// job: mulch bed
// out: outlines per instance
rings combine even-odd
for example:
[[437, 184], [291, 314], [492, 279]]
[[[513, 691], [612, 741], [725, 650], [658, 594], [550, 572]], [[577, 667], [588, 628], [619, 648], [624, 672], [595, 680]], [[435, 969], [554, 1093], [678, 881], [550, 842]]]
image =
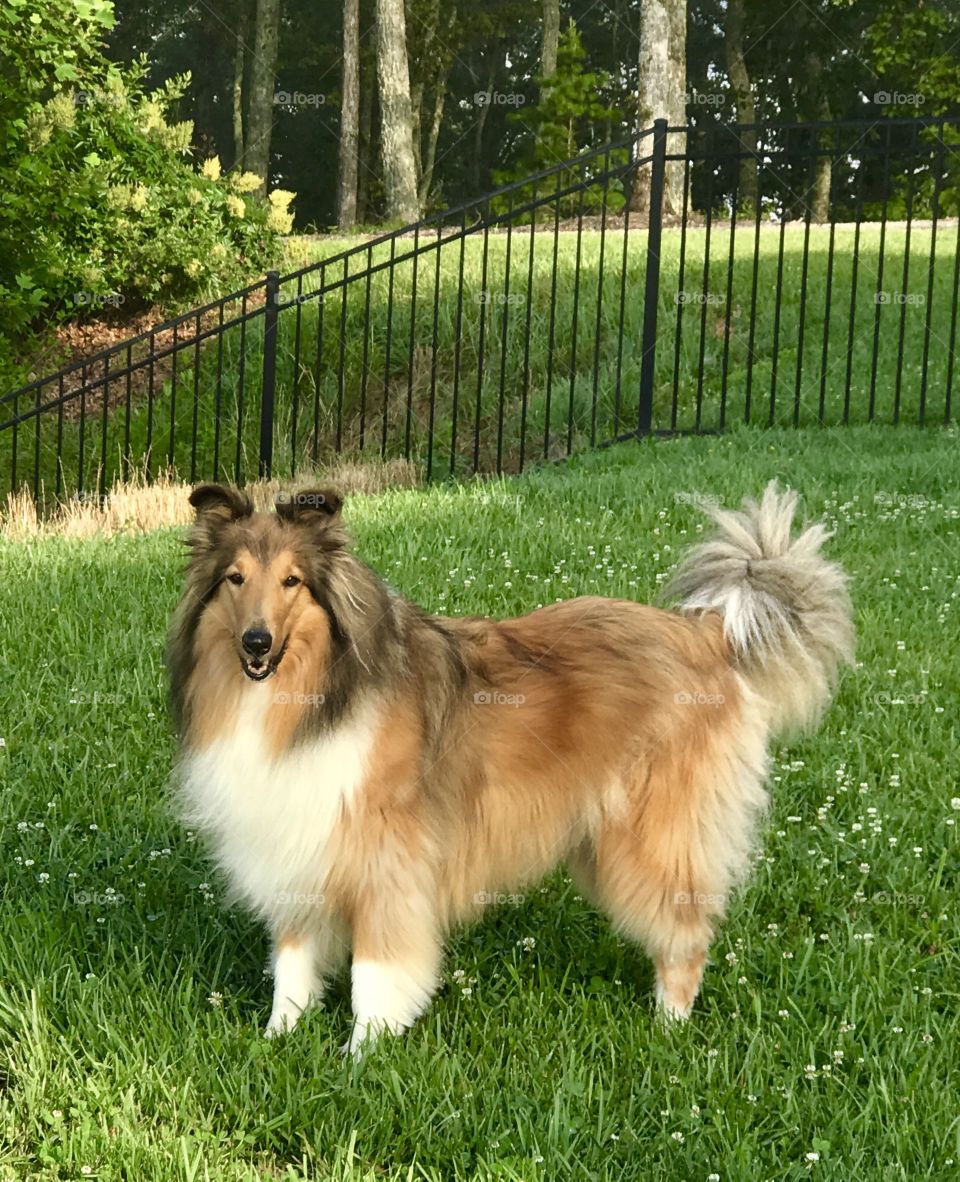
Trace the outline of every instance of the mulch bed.
[[[29, 382], [72, 365], [79, 365], [63, 378], [63, 395], [69, 395], [109, 374], [110, 381], [90, 390], [85, 399], [74, 398], [64, 402], [64, 418], [71, 422], [80, 419], [82, 404], [85, 417], [101, 413], [106, 399], [109, 410], [124, 405], [127, 395], [127, 350], [112, 354], [108, 361], [99, 357], [100, 353], [144, 333], [165, 320], [164, 309], [152, 307], [136, 314], [62, 323], [53, 328], [43, 350], [30, 359]], [[177, 353], [181, 359], [188, 358], [198, 331], [198, 319], [193, 318], [180, 325], [154, 332], [154, 351], [163, 351], [176, 343], [183, 348]], [[151, 366], [143, 365], [130, 373], [131, 398], [135, 401], [147, 395], [150, 387]], [[172, 375], [172, 354], [156, 360], [152, 367], [154, 390]], [[146, 338], [130, 348], [130, 363], [135, 364], [150, 357], [150, 341]], [[54, 381], [44, 385], [40, 392], [41, 403], [46, 403], [60, 397], [60, 384]], [[214, 309], [199, 317], [199, 332], [217, 326], [220, 314]], [[248, 312], [264, 304], [264, 292], [256, 291], [246, 299]], [[238, 301], [236, 308], [227, 308], [224, 319], [233, 319], [241, 307]], [[20, 412], [27, 410], [29, 403], [21, 399]], [[91, 358], [85, 371], [81, 363]]]

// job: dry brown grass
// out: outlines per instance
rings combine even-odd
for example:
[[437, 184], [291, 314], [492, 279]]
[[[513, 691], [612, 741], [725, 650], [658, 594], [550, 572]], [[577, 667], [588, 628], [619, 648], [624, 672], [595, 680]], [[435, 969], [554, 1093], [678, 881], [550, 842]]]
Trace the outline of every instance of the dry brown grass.
[[[146, 532], [190, 523], [193, 514], [187, 499], [192, 486], [166, 474], [162, 474], [149, 483], [141, 476], [114, 485], [102, 504], [94, 497], [83, 497], [57, 503], [49, 513], [41, 513], [30, 492], [25, 489], [7, 496], [6, 503], [0, 507], [0, 536], [10, 540], [21, 541], [39, 537], [87, 538], [124, 532]], [[246, 486], [258, 509], [271, 508], [277, 492], [325, 484], [347, 494], [374, 494], [390, 488], [415, 488], [420, 482], [419, 469], [406, 459], [374, 463], [343, 463], [302, 475], [294, 481], [277, 479], [252, 483]]]

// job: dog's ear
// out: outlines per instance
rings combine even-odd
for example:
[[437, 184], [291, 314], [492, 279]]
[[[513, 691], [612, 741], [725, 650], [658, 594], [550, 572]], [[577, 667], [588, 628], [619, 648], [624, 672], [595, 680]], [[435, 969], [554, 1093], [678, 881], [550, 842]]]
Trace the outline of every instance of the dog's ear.
[[249, 516], [253, 513], [253, 506], [249, 495], [235, 488], [210, 483], [196, 486], [188, 500], [197, 513], [198, 520], [208, 516], [219, 518], [225, 523]]
[[288, 522], [326, 526], [339, 521], [342, 499], [336, 492], [330, 489], [307, 489], [291, 493], [282, 492], [277, 494], [275, 501], [276, 512], [281, 519]]

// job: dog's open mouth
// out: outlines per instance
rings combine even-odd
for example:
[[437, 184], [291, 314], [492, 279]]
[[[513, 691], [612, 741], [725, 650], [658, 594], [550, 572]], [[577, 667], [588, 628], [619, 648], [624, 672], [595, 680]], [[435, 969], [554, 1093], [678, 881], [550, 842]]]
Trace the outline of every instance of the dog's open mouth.
[[251, 680], [257, 682], [264, 681], [275, 673], [286, 651], [286, 643], [272, 660], [267, 660], [257, 657], [241, 657], [241, 664], [244, 674]]
[[241, 662], [243, 671], [248, 678], [254, 681], [263, 681], [275, 672], [276, 665], [257, 658], [250, 660], [242, 657]]

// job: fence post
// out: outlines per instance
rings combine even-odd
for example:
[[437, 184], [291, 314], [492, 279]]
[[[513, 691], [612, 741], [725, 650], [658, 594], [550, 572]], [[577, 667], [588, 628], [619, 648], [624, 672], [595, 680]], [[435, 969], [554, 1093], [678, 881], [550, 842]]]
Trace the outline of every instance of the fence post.
[[272, 473], [274, 417], [274, 401], [276, 381], [276, 361], [278, 304], [280, 276], [278, 270], [267, 271], [261, 404], [259, 459], [259, 477], [268, 479]]
[[649, 434], [652, 429], [654, 378], [659, 292], [661, 238], [667, 132], [667, 120], [658, 118], [654, 123], [645, 281], [638, 424], [638, 435]]

